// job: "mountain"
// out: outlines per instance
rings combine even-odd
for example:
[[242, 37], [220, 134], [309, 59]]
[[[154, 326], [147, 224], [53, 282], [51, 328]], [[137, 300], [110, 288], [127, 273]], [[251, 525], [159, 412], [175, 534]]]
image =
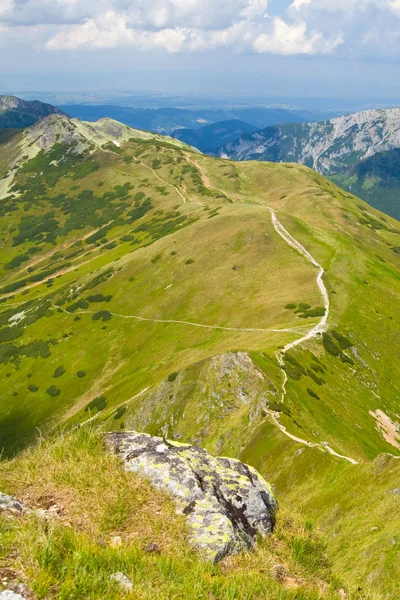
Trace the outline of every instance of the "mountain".
[[366, 200], [369, 204], [400, 220], [400, 148], [396, 149], [380, 152], [345, 169], [336, 175], [332, 175], [331, 179], [343, 188]]
[[0, 129], [9, 128], [20, 128], [29, 127], [37, 121], [51, 114], [64, 114], [63, 111], [51, 105], [37, 101], [26, 101], [13, 96], [0, 96]]
[[371, 110], [335, 118], [325, 122], [300, 124], [290, 123], [267, 128], [253, 134], [243, 136], [239, 139], [228, 144], [219, 153], [235, 160], [270, 160], [276, 162], [290, 161], [304, 164], [326, 175], [332, 175], [353, 164], [383, 151], [400, 147], [400, 108]]
[[[46, 533], [54, 530], [29, 517], [11, 530], [1, 551], [25, 561], [24, 540], [41, 545], [28, 572], [37, 573], [37, 589], [50, 596], [62, 580], [73, 586], [63, 563], [96, 574], [99, 559], [106, 577], [135, 562], [156, 581], [188, 582], [185, 555], [173, 556], [163, 549], [149, 562], [143, 541], [160, 545], [156, 528], [135, 530], [148, 517], [129, 519], [125, 501], [128, 478], [113, 475], [104, 452], [84, 438], [84, 433], [134, 430], [180, 443], [198, 444], [214, 455], [235, 458], [256, 469], [271, 485], [279, 506], [276, 540], [224, 567], [232, 574], [246, 560], [252, 574], [278, 563], [301, 577], [313, 579], [320, 592], [302, 591], [298, 598], [329, 598], [327, 584], [355, 597], [395, 598], [400, 596], [398, 490], [400, 473], [399, 396], [400, 365], [394, 359], [400, 352], [396, 324], [400, 282], [400, 224], [304, 165], [229, 161], [208, 156], [178, 140], [136, 130], [107, 119], [92, 124], [52, 114], [26, 130], [0, 135], [0, 380], [4, 382], [0, 402], [0, 443], [5, 461], [0, 472], [0, 492], [41, 504], [52, 495], [66, 526], [49, 541]], [[141, 547], [123, 556], [109, 552], [112, 536], [125, 527]], [[215, 581], [214, 597], [235, 598], [238, 579]], [[249, 598], [261, 597], [264, 584], [256, 579]], [[88, 596], [87, 591], [64, 588], [63, 596]], [[107, 505], [92, 501], [106, 489]], [[167, 519], [163, 523], [175, 531], [178, 522]], [[261, 548], [276, 551], [267, 559]], [[156, 499], [151, 505], [155, 515], [159, 509]], [[178, 546], [174, 536], [166, 547]], [[180, 589], [175, 596], [192, 597]], [[76, 536], [67, 523], [77, 525]], [[140, 487], [131, 496], [140, 499]]]
[[210, 152], [214, 151], [223, 145], [238, 138], [243, 135], [255, 132], [257, 128], [249, 124], [239, 120], [230, 120], [208, 125], [199, 129], [178, 129], [171, 134], [171, 136], [197, 148], [203, 152]]
[[101, 104], [96, 105], [90, 104], [71, 104], [59, 106], [68, 116], [90, 121], [96, 121], [102, 118], [110, 118], [115, 119], [135, 128], [167, 134], [182, 128], [199, 129], [208, 124], [231, 120], [240, 120], [252, 125], [257, 129], [284, 122], [296, 122], [317, 121], [325, 118], [322, 112], [274, 107], [264, 107], [260, 106], [248, 107], [226, 107], [219, 109], [213, 108], [191, 109], [168, 107], [152, 109], [134, 108], [127, 106], [117, 106]]
[[395, 217], [400, 217], [400, 172], [396, 150], [400, 147], [400, 108], [364, 111], [336, 118], [322, 123], [290, 124], [277, 125], [252, 134], [243, 135], [238, 139], [228, 143], [218, 152], [219, 155], [237, 160], [265, 160], [277, 162], [289, 161], [304, 164], [331, 178], [346, 189], [358, 195], [377, 208], [386, 212]]

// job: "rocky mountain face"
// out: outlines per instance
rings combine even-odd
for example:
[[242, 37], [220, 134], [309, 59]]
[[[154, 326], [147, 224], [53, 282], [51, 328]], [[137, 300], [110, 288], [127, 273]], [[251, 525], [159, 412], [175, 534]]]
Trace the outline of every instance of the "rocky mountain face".
[[53, 114], [64, 115], [63, 111], [52, 105], [38, 101], [26, 101], [16, 97], [4, 95], [0, 97], [0, 128], [24, 128], [30, 126], [39, 120]]
[[242, 136], [237, 140], [229, 143], [219, 150], [219, 156], [239, 160], [263, 160], [275, 162], [294, 162], [306, 165], [325, 175], [331, 175], [337, 173], [351, 165], [368, 158], [378, 153], [400, 147], [400, 108], [370, 110], [351, 114], [320, 123], [295, 123], [273, 126], [252, 134]]

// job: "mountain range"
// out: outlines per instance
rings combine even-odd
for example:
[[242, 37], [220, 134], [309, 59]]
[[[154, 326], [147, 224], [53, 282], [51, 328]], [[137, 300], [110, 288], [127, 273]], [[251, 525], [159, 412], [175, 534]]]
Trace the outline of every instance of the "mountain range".
[[197, 148], [203, 152], [210, 153], [217, 150], [221, 145], [237, 139], [246, 134], [250, 134], [258, 130], [254, 126], [239, 120], [231, 120], [216, 123], [205, 126], [199, 129], [178, 129], [172, 133], [172, 137], [180, 140], [188, 144]]
[[33, 124], [37, 121], [51, 114], [65, 114], [61, 110], [52, 105], [36, 101], [26, 101], [13, 96], [0, 96], [0, 129], [9, 128], [22, 128], [27, 127]]
[[400, 147], [400, 107], [391, 109], [370, 110], [335, 118], [325, 122], [300, 124], [290, 123], [270, 127], [254, 133], [242, 135], [239, 139], [229, 142], [220, 149], [218, 155], [236, 160], [264, 160], [276, 162], [295, 162], [306, 165], [325, 175], [330, 176], [344, 188], [360, 196], [376, 207], [398, 218], [400, 217], [400, 174], [397, 151]]
[[68, 116], [90, 121], [96, 121], [101, 118], [110, 118], [115, 119], [134, 128], [143, 129], [159, 133], [169, 134], [180, 129], [199, 129], [204, 126], [227, 121], [240, 120], [258, 129], [279, 123], [288, 122], [301, 122], [322, 120], [326, 118], [322, 112], [291, 108], [253, 106], [247, 107], [189, 109], [176, 107], [150, 108], [145, 109], [126, 106], [79, 104], [60, 105], [60, 107]]
[[[38, 546], [28, 570], [42, 596], [62, 588], [66, 598], [71, 572], [85, 572], [105, 586], [111, 574], [135, 564], [143, 580], [162, 581], [164, 597], [196, 598], [200, 594], [193, 577], [183, 593], [179, 585], [193, 570], [200, 586], [216, 577], [214, 589], [204, 588], [216, 598], [244, 597], [250, 580], [253, 600], [270, 589], [271, 597], [319, 599], [359, 598], [383, 600], [400, 597], [398, 510], [400, 464], [399, 363], [400, 342], [396, 326], [400, 281], [400, 224], [305, 165], [248, 160], [236, 161], [209, 156], [175, 138], [137, 130], [108, 118], [88, 123], [53, 113], [26, 129], [0, 133], [0, 380], [4, 382], [0, 404], [0, 444], [5, 462], [0, 470], [1, 491], [58, 509], [63, 534], [31, 515], [10, 523], [3, 548], [18, 572], [33, 538]], [[276, 537], [245, 558], [241, 555], [214, 572], [182, 553], [177, 539], [180, 525], [168, 511], [168, 500], [142, 484], [114, 471], [116, 463], [105, 457], [102, 443], [90, 441], [90, 431], [124, 432], [133, 429], [171, 442], [196, 444], [216, 455], [242, 460], [270, 482], [280, 507]], [[315, 154], [316, 166], [351, 162], [343, 139], [351, 139], [345, 133], [329, 146], [325, 157]], [[144, 528], [124, 539], [124, 528], [133, 524], [150, 523], [151, 536]], [[145, 503], [161, 518], [155, 524], [140, 507]], [[142, 540], [134, 554], [122, 555], [133, 539]], [[387, 147], [397, 139], [386, 118]], [[306, 141], [299, 136], [298, 156], [305, 156]], [[13, 535], [19, 550], [17, 554], [6, 545]], [[369, 158], [363, 141], [356, 158]], [[130, 519], [128, 504], [136, 507], [134, 519]], [[246, 573], [240, 570], [239, 562], [249, 561]], [[255, 143], [257, 133], [242, 137]], [[147, 587], [146, 599], [158, 592]], [[368, 134], [378, 149], [371, 125]], [[84, 587], [68, 594], [87, 594]], [[276, 579], [264, 582], [276, 569]]]

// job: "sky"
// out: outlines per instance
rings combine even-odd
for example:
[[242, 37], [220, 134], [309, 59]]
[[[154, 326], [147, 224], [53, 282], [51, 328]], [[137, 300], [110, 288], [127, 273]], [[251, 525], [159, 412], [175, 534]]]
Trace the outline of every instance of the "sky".
[[154, 90], [172, 93], [200, 93], [251, 96], [400, 98], [400, 0], [0, 0], [0, 90], [113, 90]]

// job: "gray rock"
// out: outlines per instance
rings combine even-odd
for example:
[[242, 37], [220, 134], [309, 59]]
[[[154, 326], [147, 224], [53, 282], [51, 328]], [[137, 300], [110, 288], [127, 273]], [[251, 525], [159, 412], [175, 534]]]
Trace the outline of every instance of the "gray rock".
[[18, 500], [11, 496], [4, 494], [0, 492], [0, 510], [7, 511], [18, 514], [23, 512], [24, 508]]
[[255, 469], [231, 458], [215, 458], [202, 448], [134, 432], [114, 432], [105, 435], [108, 443], [121, 458], [127, 470], [149, 477], [154, 486], [167, 491], [175, 498], [179, 512], [187, 516], [189, 526], [193, 543], [202, 553], [207, 560], [217, 562], [227, 555], [251, 548], [258, 535], [265, 536], [273, 531], [277, 506], [271, 488]]
[[23, 596], [10, 590], [3, 590], [5, 591], [0, 591], [0, 600], [25, 600]]
[[133, 587], [133, 585], [130, 579], [125, 575], [121, 572], [117, 572], [110, 575], [110, 579], [118, 583], [120, 587], [127, 591], [132, 591]]

